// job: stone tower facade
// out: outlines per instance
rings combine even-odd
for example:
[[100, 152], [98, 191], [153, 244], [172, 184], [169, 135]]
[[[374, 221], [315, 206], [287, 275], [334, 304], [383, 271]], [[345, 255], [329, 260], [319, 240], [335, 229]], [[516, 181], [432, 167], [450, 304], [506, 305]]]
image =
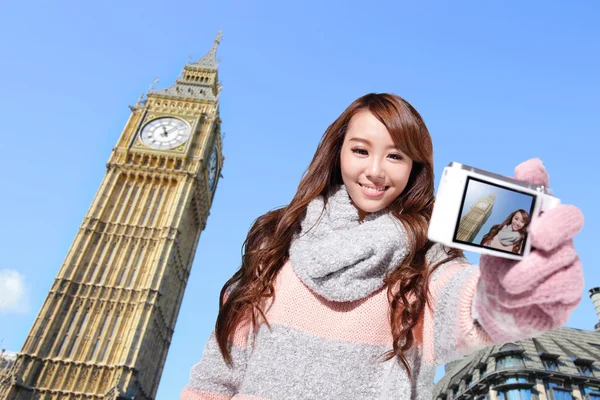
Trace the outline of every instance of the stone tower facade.
[[155, 397], [199, 238], [206, 223], [223, 161], [218, 99], [220, 91], [216, 53], [221, 36], [220, 32], [210, 51], [198, 61], [186, 64], [175, 84], [164, 90], [151, 90], [132, 107], [130, 117], [109, 159], [105, 176], [27, 338], [8, 375], [0, 382], [0, 399], [151, 399]]
[[471, 243], [477, 235], [491, 214], [495, 199], [495, 195], [493, 194], [477, 200], [472, 206], [470, 210], [465, 214], [461, 218], [456, 236], [457, 240]]

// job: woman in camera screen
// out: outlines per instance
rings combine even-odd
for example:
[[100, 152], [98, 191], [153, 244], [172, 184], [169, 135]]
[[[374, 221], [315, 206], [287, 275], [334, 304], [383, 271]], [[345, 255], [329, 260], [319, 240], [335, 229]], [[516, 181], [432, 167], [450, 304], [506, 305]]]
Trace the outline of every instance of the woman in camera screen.
[[519, 254], [522, 248], [530, 218], [527, 212], [523, 209], [519, 209], [510, 214], [501, 224], [494, 225], [481, 241], [481, 245], [511, 252]]

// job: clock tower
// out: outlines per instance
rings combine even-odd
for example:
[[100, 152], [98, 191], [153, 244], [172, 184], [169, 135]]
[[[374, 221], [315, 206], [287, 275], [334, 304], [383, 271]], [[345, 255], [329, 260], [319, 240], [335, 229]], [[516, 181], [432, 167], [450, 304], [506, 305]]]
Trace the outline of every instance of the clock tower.
[[495, 195], [492, 194], [488, 196], [478, 199], [471, 207], [469, 211], [463, 215], [460, 221], [456, 239], [462, 241], [471, 243], [477, 235], [482, 227], [488, 219], [492, 211], [495, 199]]
[[208, 217], [223, 160], [219, 101], [220, 88], [216, 53], [221, 37], [219, 32], [212, 48], [199, 60], [185, 65], [180, 76], [172, 86], [162, 90], [152, 90], [131, 109], [131, 114], [108, 160], [106, 174], [26, 339], [8, 375], [0, 381], [0, 399], [154, 399], [171, 340], [199, 238]]

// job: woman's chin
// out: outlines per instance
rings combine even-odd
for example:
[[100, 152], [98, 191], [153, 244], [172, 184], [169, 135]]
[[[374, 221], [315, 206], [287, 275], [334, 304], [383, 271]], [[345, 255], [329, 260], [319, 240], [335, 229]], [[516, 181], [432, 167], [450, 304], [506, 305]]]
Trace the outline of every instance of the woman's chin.
[[375, 213], [385, 208], [386, 207], [381, 204], [364, 204], [364, 202], [354, 202], [353, 200], [353, 203], [358, 210], [366, 214]]
[[359, 205], [359, 209], [366, 214], [375, 213], [382, 210], [384, 208], [382, 207], [360, 207]]

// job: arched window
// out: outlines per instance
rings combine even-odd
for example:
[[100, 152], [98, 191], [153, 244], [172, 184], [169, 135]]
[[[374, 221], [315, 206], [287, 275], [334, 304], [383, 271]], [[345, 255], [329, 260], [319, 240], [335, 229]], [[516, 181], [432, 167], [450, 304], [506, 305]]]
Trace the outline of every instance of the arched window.
[[532, 396], [532, 387], [535, 385], [526, 377], [519, 376], [515, 377], [511, 377], [507, 378], [492, 388], [498, 392], [497, 398], [500, 400], [531, 400]]
[[557, 360], [554, 358], [545, 357], [541, 357], [542, 364], [544, 365], [544, 369], [548, 371], [557, 371], [559, 370]]
[[501, 349], [500, 350], [501, 352], [514, 351], [521, 351], [522, 349], [521, 347], [514, 343], [508, 343], [504, 345], [503, 345]]
[[593, 375], [592, 368], [591, 364], [579, 363], [575, 363], [576, 366], [579, 372], [580, 377], [581, 376], [592, 377]]
[[582, 385], [581, 390], [582, 394], [591, 400], [600, 400], [600, 387], [591, 385]]
[[496, 361], [496, 369], [499, 369], [513, 367], [524, 367], [523, 357], [519, 354], [510, 354], [504, 356], [498, 357]]
[[547, 397], [551, 400], [572, 400], [571, 389], [565, 386], [564, 382], [552, 380], [547, 380], [545, 384], [548, 396]]
[[496, 369], [500, 369], [512, 367], [524, 367], [524, 364], [522, 354], [525, 350], [523, 348], [513, 343], [508, 343], [504, 345], [496, 352], [492, 355], [496, 358]]

